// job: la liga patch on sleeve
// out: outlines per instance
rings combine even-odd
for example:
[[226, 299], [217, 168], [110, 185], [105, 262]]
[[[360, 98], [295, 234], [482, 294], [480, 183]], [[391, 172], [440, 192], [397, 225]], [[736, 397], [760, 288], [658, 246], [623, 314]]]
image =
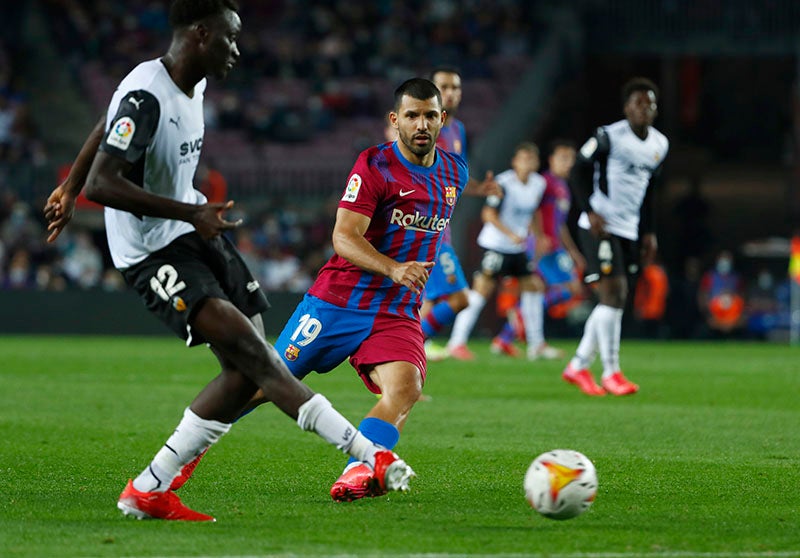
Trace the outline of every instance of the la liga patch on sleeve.
[[130, 145], [134, 135], [136, 126], [132, 118], [125, 116], [120, 118], [113, 124], [106, 140], [108, 145], [123, 150], [127, 150]]
[[355, 202], [357, 198], [360, 188], [362, 184], [362, 179], [359, 174], [353, 174], [350, 178], [346, 187], [345, 192], [343, 196], [342, 201], [351, 202]]

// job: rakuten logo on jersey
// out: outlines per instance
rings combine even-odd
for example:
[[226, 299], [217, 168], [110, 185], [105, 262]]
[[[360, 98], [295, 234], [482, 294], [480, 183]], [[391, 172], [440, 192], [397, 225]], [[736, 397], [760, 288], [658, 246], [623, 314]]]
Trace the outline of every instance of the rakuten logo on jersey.
[[392, 212], [390, 223], [412, 230], [428, 233], [434, 233], [441, 232], [446, 228], [449, 223], [450, 218], [441, 218], [437, 215], [431, 216], [422, 215], [417, 211], [413, 214], [405, 214], [402, 210], [395, 208]]

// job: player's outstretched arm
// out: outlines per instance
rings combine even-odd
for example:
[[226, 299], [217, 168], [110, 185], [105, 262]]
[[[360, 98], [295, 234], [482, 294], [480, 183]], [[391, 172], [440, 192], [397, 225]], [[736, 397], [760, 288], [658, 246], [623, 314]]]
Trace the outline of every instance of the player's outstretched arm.
[[105, 118], [101, 117], [90, 133], [71, 167], [68, 175], [65, 180], [54, 189], [49, 196], [43, 211], [45, 218], [48, 223], [47, 229], [49, 234], [46, 242], [54, 242], [73, 216], [75, 201], [83, 188], [95, 155], [102, 139], [105, 125]]
[[434, 262], [399, 262], [379, 252], [364, 236], [369, 226], [371, 219], [363, 214], [339, 207], [332, 237], [334, 249], [338, 255], [351, 263], [364, 270], [379, 275], [386, 276], [396, 283], [400, 284], [419, 294], [428, 280], [429, 270], [434, 266]]
[[200, 204], [189, 204], [153, 194], [137, 186], [124, 177], [132, 165], [127, 161], [99, 150], [91, 168], [86, 184], [86, 197], [97, 203], [134, 214], [184, 221], [191, 223], [203, 238], [211, 238], [240, 225], [242, 220], [231, 222], [224, 219], [221, 214], [233, 207], [233, 202]]
[[483, 181], [479, 181], [472, 177], [469, 178], [466, 186], [464, 192], [467, 195], [486, 197], [487, 196], [495, 196], [502, 197], [503, 193], [499, 185], [495, 179], [492, 171], [487, 171]]
[[491, 223], [504, 234], [513, 242], [517, 244], [524, 242], [525, 238], [515, 233], [500, 220], [498, 212], [496, 208], [490, 205], [484, 205], [481, 212], [481, 218], [484, 223]]

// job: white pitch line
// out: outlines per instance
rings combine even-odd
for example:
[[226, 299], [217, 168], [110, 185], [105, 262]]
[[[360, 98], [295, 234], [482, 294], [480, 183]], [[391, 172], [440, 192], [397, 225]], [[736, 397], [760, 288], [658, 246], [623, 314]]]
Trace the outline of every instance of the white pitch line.
[[[800, 557], [800, 550], [796, 551], [773, 551], [709, 552], [678, 551], [662, 552], [596, 552], [555, 554], [549, 553], [509, 553], [487, 554], [432, 553], [398, 554], [389, 552], [384, 553], [348, 554], [326, 555], [330, 558], [381, 558], [387, 556], [395, 558], [796, 558]], [[319, 555], [283, 553], [281, 554], [249, 555], [232, 555], [214, 558], [296, 558], [315, 557]], [[175, 556], [161, 558], [184, 558]], [[194, 555], [193, 558], [202, 558]]]

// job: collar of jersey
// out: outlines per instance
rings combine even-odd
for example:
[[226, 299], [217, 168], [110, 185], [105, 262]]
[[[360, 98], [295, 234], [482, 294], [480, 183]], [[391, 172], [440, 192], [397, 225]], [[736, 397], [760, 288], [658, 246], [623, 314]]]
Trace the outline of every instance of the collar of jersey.
[[180, 94], [188, 99], [195, 100], [198, 86], [202, 81], [197, 83], [193, 88], [193, 95], [191, 96], [187, 95], [177, 84], [173, 79], [164, 63], [162, 58], [157, 58], [160, 67], [160, 71], [163, 71], [166, 75], [166, 77], [174, 91]]
[[406, 159], [397, 146], [397, 141], [392, 143], [392, 148], [398, 159], [404, 166], [410, 170], [418, 173], [429, 174], [433, 172], [438, 168], [441, 158], [438, 152], [438, 148], [435, 147], [436, 153], [436, 157], [434, 162], [430, 167], [426, 167], [412, 163]]

